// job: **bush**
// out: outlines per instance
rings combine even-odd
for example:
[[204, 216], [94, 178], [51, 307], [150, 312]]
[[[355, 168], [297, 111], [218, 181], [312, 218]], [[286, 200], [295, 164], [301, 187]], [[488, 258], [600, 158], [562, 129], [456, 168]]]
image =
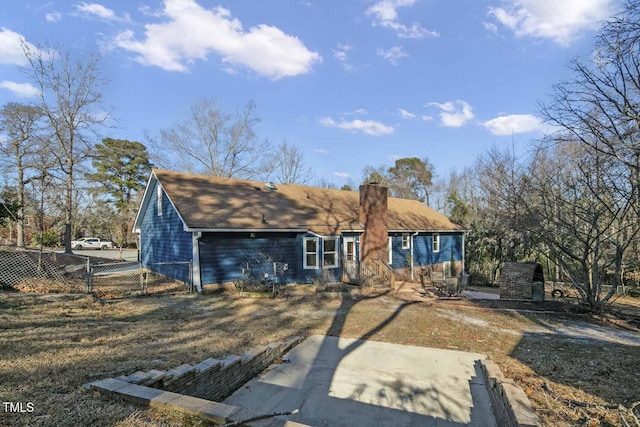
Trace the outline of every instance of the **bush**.
[[[42, 245], [46, 247], [55, 247], [59, 245], [60, 241], [58, 236], [56, 232], [52, 230], [47, 230], [42, 233]], [[41, 237], [39, 233], [33, 236], [33, 244], [36, 246], [40, 246], [41, 242]]]

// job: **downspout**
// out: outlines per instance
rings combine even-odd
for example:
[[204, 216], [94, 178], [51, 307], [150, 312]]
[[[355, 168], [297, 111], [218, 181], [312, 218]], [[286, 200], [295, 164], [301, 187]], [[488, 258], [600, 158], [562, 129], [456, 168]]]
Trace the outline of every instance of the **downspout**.
[[462, 274], [466, 274], [466, 263], [465, 244], [465, 240], [466, 232], [462, 233]]
[[199, 242], [199, 240], [202, 236], [202, 232], [197, 232], [192, 234], [193, 238], [192, 239], [193, 252], [192, 253], [192, 275], [193, 285], [198, 293], [202, 293], [201, 277], [200, 272]]
[[411, 236], [410, 243], [410, 255], [411, 263], [410, 267], [411, 277], [411, 281], [414, 281], [414, 266], [415, 262], [414, 257], [414, 239], [418, 234], [420, 232], [416, 232]]

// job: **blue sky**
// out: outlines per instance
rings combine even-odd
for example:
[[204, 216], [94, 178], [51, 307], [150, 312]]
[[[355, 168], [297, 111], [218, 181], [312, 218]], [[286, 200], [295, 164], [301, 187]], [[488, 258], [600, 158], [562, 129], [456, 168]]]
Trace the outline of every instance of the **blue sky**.
[[316, 176], [339, 186], [350, 181], [359, 184], [364, 166], [390, 166], [397, 157], [429, 157], [439, 175], [471, 165], [480, 154], [492, 146], [524, 147], [542, 135], [544, 127], [538, 115], [539, 104], [547, 101], [553, 84], [570, 75], [567, 68], [570, 58], [589, 53], [600, 22], [614, 14], [621, 5], [621, 0], [232, 0], [105, 0], [101, 2], [26, 0], [1, 2], [0, 9], [0, 105], [11, 101], [28, 102], [35, 91], [19, 68], [25, 64], [19, 42], [21, 38], [36, 45], [52, 44], [67, 47], [77, 56], [89, 52], [100, 52], [102, 75], [111, 81], [104, 91], [105, 104], [113, 108], [113, 125], [102, 136], [146, 142], [145, 132], [153, 134], [186, 118], [191, 104], [204, 97], [215, 97], [223, 108], [232, 110], [254, 100], [261, 122], [256, 130], [261, 138], [298, 145]]

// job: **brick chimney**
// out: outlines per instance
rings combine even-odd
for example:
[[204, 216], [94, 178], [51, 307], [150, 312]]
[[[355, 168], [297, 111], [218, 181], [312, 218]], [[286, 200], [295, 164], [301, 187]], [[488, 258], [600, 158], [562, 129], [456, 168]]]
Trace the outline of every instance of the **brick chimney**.
[[364, 232], [361, 236], [360, 241], [360, 257], [361, 261], [365, 262], [371, 259], [380, 259], [386, 262], [388, 257], [388, 234], [387, 203], [388, 189], [376, 182], [364, 184], [359, 187], [360, 200], [359, 215], [359, 219], [364, 228]]

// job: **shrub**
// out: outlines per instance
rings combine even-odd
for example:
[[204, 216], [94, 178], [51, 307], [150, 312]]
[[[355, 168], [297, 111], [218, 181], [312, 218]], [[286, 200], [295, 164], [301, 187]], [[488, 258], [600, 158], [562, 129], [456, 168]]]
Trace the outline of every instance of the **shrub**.
[[[56, 232], [52, 230], [47, 230], [42, 233], [42, 245], [46, 247], [55, 247], [59, 245], [60, 241], [58, 236]], [[38, 233], [33, 236], [33, 244], [37, 246], [41, 245], [41, 235]]]

